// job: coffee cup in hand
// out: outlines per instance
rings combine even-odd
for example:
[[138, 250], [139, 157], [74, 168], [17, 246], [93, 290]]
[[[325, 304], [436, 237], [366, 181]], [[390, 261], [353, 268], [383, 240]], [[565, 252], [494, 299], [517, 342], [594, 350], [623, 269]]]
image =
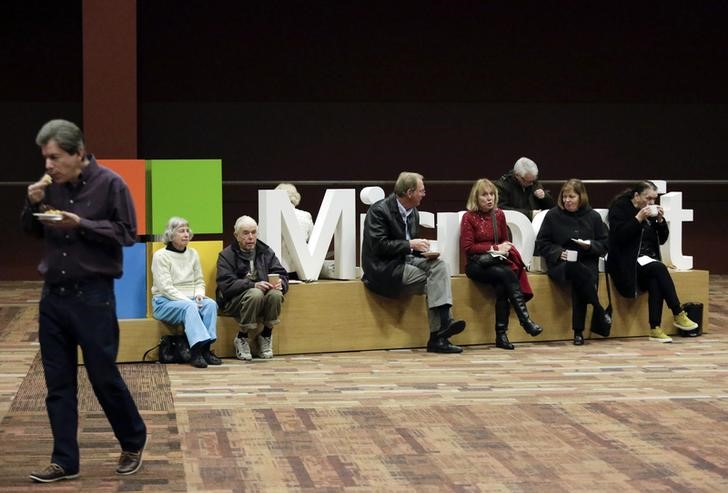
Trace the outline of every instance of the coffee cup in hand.
[[648, 207], [648, 216], [653, 217], [658, 215], [659, 211], [659, 206], [655, 204], [654, 204], [646, 206]]
[[278, 274], [268, 274], [268, 282], [273, 285], [277, 287], [280, 283], [280, 275]]
[[566, 250], [566, 260], [569, 262], [576, 262], [578, 258], [578, 252], [575, 250]]

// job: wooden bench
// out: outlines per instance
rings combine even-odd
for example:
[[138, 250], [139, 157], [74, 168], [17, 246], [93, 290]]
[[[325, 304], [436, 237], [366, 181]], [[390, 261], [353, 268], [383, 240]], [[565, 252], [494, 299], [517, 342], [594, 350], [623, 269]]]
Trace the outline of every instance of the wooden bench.
[[[425, 346], [428, 338], [428, 328], [424, 296], [412, 296], [395, 300], [381, 297], [368, 291], [360, 280], [347, 281], [319, 281], [314, 283], [292, 285], [285, 299], [280, 325], [274, 329], [273, 352], [277, 355], [379, 349], [420, 348]], [[513, 342], [567, 340], [572, 338], [570, 293], [549, 280], [545, 274], [528, 273], [535, 296], [528, 304], [532, 318], [545, 328], [540, 336], [532, 338], [522, 330], [515, 316], [511, 314], [509, 337]], [[455, 317], [467, 320], [468, 325], [465, 331], [451, 340], [455, 343], [465, 345], [492, 344], [494, 340], [494, 295], [492, 289], [459, 275], [452, 278]], [[144, 352], [158, 344], [161, 336], [170, 333], [170, 327], [153, 319], [126, 319], [120, 321], [120, 348], [117, 362], [141, 362]], [[648, 331], [646, 294], [635, 299], [623, 299], [613, 289], [613, 320], [612, 337], [646, 336]], [[700, 270], [671, 272], [681, 300], [704, 303], [703, 322], [707, 324], [709, 313], [709, 272]], [[234, 357], [233, 339], [239, 330], [236, 320], [230, 317], [218, 317], [218, 339], [213, 347], [220, 357]], [[663, 314], [663, 328], [669, 333], [677, 333], [671, 323], [672, 315], [666, 308]], [[606, 288], [602, 274], [600, 291], [601, 300], [606, 304]], [[155, 360], [158, 354], [154, 350], [149, 356]]]

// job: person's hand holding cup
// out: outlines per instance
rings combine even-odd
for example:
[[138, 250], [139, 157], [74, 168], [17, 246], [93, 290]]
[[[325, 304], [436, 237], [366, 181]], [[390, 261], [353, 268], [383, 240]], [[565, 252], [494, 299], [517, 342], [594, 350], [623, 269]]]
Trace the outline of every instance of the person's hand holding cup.
[[659, 211], [659, 206], [656, 204], [652, 204], [647, 206], [648, 212], [647, 210], [647, 215], [650, 217], [654, 217], [658, 215]]
[[268, 283], [272, 285], [275, 289], [281, 289], [281, 281], [280, 276], [279, 274], [271, 273], [272, 274], [268, 274]]

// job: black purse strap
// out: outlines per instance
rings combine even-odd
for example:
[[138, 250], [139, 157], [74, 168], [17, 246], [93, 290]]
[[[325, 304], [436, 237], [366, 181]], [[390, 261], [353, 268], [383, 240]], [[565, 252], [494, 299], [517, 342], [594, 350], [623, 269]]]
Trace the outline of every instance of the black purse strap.
[[610, 308], [611, 310], [612, 302], [611, 295], [610, 280], [608, 270], [605, 265], [605, 279], [607, 291], [608, 299], [608, 308]]
[[[142, 360], [142, 362], [145, 362], [147, 359], [148, 354], [152, 351], [158, 348], [160, 348], [161, 344], [161, 343], [147, 350], [144, 354]], [[152, 360], [152, 362], [157, 362], [159, 361]]]
[[491, 214], [493, 228], [494, 234], [494, 245], [498, 245], [498, 235], [496, 218], [495, 207]]

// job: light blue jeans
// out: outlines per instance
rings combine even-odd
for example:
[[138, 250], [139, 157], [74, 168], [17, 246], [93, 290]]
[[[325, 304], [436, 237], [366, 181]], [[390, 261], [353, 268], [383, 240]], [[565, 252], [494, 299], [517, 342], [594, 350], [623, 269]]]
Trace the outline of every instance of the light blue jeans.
[[183, 324], [190, 347], [200, 342], [214, 342], [216, 338], [217, 303], [209, 297], [203, 297], [200, 308], [193, 297], [188, 300], [171, 300], [163, 296], [156, 295], [152, 298], [153, 318], [174, 325]]

